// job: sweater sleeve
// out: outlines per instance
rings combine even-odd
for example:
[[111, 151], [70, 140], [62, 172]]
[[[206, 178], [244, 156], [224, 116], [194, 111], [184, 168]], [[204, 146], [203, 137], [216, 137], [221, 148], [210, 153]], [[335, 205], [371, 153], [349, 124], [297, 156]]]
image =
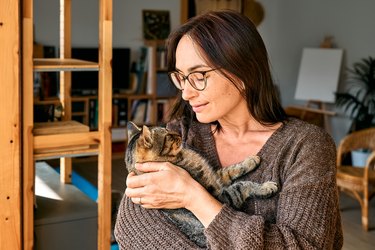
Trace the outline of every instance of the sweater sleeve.
[[185, 235], [181, 233], [177, 227], [168, 221], [168, 219], [164, 216], [160, 210], [149, 209], [145, 209], [138, 205], [133, 203], [129, 198], [124, 195], [119, 207], [114, 231], [115, 237], [120, 249], [132, 250], [147, 249], [161, 249], [165, 250], [174, 249], [199, 249], [199, 247], [189, 240]]
[[[277, 181], [280, 187], [280, 192], [274, 199], [275, 205], [268, 208], [260, 207], [264, 204], [270, 204], [265, 201], [250, 201], [256, 208], [253, 214], [237, 211], [230, 207], [225, 205], [221, 211], [206, 229], [205, 234], [211, 249], [341, 249], [343, 241], [340, 216], [338, 206], [338, 197], [335, 176], [335, 144], [323, 133], [311, 133], [307, 130], [306, 136], [290, 139], [288, 144], [285, 140], [279, 143], [286, 146], [278, 148], [279, 144], [276, 142], [276, 151], [268, 150], [271, 156], [264, 156], [275, 160], [271, 161], [265, 160], [269, 164], [275, 166], [267, 169], [273, 169], [272, 180]], [[267, 219], [270, 213], [276, 215], [271, 219]]]
[[[114, 233], [116, 240], [119, 245], [120, 249], [132, 250], [147, 249], [161, 249], [165, 250], [174, 249], [200, 249], [196, 244], [191, 241], [180, 231], [178, 227], [171, 223], [167, 217], [160, 210], [154, 209], [146, 209], [132, 202], [125, 194], [118, 209]], [[175, 121], [167, 124], [168, 129], [175, 131], [179, 133], [186, 138], [187, 134], [187, 128], [183, 126], [181, 121]]]

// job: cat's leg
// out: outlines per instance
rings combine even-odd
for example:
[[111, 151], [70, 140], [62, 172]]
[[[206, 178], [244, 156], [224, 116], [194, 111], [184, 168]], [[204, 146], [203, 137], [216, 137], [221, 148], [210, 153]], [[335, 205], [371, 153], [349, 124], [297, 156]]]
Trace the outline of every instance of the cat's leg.
[[260, 161], [260, 157], [258, 156], [249, 156], [242, 162], [217, 170], [217, 173], [220, 177], [224, 185], [229, 185], [236, 179], [248, 173], [253, 170], [259, 165]]
[[176, 225], [181, 231], [183, 233], [191, 240], [201, 247], [206, 247], [206, 238], [204, 234], [204, 227], [202, 223], [195, 217], [193, 213], [186, 209], [162, 209], [161, 211], [165, 214], [168, 219], [172, 221], [172, 223]]
[[239, 208], [242, 206], [246, 199], [251, 198], [267, 198], [271, 196], [277, 192], [278, 188], [277, 183], [270, 181], [261, 184], [248, 181], [241, 181], [233, 184], [229, 186], [224, 188], [221, 194], [218, 199], [223, 202], [231, 205], [237, 208]]

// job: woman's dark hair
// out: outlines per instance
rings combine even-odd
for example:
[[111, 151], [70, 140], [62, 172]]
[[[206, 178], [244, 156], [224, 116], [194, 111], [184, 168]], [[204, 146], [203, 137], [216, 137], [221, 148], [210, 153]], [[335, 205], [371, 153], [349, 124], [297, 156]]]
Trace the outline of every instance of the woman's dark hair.
[[[253, 23], [245, 16], [235, 11], [225, 10], [220, 11], [211, 11], [205, 14], [194, 17], [170, 34], [167, 42], [168, 68], [169, 71], [174, 71], [176, 62], [176, 49], [179, 42], [184, 35], [188, 35], [201, 49], [209, 66], [216, 68], [234, 84], [239, 90], [246, 100], [249, 112], [257, 121], [265, 125], [270, 125], [286, 120], [286, 115], [280, 103], [277, 90], [275, 86], [271, 75], [267, 51], [261, 37]], [[188, 103], [182, 99], [182, 95], [180, 91], [176, 102], [170, 115], [170, 120], [184, 118], [188, 120], [196, 119], [194, 113]], [[245, 88], [242, 87], [241, 80], [244, 84]]]

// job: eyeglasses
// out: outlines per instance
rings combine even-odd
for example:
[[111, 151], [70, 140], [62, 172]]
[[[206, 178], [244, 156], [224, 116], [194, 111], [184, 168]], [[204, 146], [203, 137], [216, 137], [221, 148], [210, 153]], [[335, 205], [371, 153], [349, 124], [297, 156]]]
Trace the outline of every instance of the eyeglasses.
[[188, 80], [189, 84], [195, 89], [199, 91], [203, 91], [206, 88], [207, 84], [207, 78], [206, 74], [209, 72], [216, 70], [216, 67], [215, 69], [211, 69], [206, 71], [198, 71], [190, 72], [186, 77], [185, 75], [181, 73], [176, 71], [170, 72], [168, 73], [169, 77], [174, 84], [178, 89], [183, 90], [185, 86], [185, 81]]

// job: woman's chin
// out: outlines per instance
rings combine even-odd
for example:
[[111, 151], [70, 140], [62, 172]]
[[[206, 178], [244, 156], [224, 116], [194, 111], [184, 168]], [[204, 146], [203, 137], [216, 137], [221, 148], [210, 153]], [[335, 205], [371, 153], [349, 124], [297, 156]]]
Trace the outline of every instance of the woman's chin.
[[200, 114], [198, 113], [196, 113], [196, 117], [199, 122], [202, 123], [210, 123], [217, 120], [218, 119], [215, 119], [209, 116]]

